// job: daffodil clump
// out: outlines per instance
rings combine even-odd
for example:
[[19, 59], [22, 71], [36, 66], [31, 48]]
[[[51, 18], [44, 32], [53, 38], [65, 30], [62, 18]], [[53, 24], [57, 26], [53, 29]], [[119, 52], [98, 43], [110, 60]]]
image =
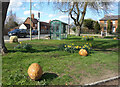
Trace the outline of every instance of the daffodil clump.
[[82, 39], [86, 41], [93, 40], [94, 40], [95, 37], [93, 36], [82, 36]]
[[81, 49], [85, 49], [89, 54], [92, 48], [92, 44], [91, 43], [88, 43], [84, 44], [81, 48]]
[[27, 50], [28, 51], [32, 49], [32, 46], [29, 44], [25, 43], [25, 44], [21, 42], [20, 41], [18, 45], [13, 48], [15, 49], [19, 50], [17, 49], [22, 50]]
[[85, 49], [89, 52], [90, 51], [92, 46], [91, 43], [87, 43], [82, 46], [76, 45], [73, 43], [71, 44], [62, 44], [60, 47], [60, 49], [71, 53], [77, 52], [81, 49]]

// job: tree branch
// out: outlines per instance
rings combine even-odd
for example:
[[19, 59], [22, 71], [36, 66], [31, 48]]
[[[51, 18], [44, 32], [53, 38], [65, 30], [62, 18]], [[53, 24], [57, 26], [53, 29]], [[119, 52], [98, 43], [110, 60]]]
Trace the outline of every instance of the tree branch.
[[75, 26], [76, 24], [76, 19], [72, 16], [72, 12], [75, 4], [74, 2], [72, 7], [73, 8], [71, 8], [69, 13], [71, 17], [74, 21]]
[[78, 6], [78, 3], [76, 3], [77, 12], [77, 16], [76, 20], [78, 23], [79, 24], [78, 20], [79, 22], [79, 16], [80, 14]]
[[84, 9], [82, 13], [82, 14], [81, 18], [79, 22], [80, 26], [82, 25], [84, 18], [86, 11], [88, 3], [89, 2], [85, 2]]
[[66, 13], [64, 12], [69, 12], [70, 9], [66, 10], [65, 11], [61, 10], [62, 9], [58, 7], [58, 8], [60, 11]]

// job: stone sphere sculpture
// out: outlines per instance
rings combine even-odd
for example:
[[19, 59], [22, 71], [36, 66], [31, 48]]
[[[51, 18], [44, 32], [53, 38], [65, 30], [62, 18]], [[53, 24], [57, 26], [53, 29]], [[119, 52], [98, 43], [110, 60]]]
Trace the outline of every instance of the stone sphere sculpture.
[[43, 72], [41, 67], [38, 63], [34, 63], [30, 65], [28, 69], [28, 73], [29, 77], [33, 80], [37, 80], [41, 78], [39, 77], [41, 77]]
[[87, 56], [88, 54], [88, 52], [84, 49], [80, 49], [79, 54], [79, 55], [83, 56]]

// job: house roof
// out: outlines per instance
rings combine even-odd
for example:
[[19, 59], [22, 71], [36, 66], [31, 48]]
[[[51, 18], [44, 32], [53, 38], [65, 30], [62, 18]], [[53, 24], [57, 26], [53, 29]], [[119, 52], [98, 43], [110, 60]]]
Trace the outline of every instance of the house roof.
[[45, 25], [50, 26], [50, 24], [45, 22], [41, 22], [43, 21], [40, 22], [43, 27]]
[[28, 28], [26, 29], [30, 29], [30, 24], [25, 24], [24, 22], [24, 25]]
[[113, 20], [118, 20], [119, 17], [120, 19], [120, 15], [108, 15], [110, 16], [107, 15], [105, 16], [101, 19], [100, 18], [100, 22], [101, 20], [105, 21], [104, 20], [106, 21], [110, 19]]
[[[35, 24], [37, 24], [38, 20], [35, 18], [30, 20]], [[30, 17], [28, 17], [25, 21], [28, 19], [30, 19]], [[25, 25], [25, 22], [24, 23]]]
[[[37, 24], [38, 20], [35, 18], [30, 20], [32, 21], [32, 22], [36, 24]], [[29, 17], [28, 17], [29, 19], [31, 18]]]
[[59, 20], [53, 20], [50, 22], [57, 21], [58, 21], [66, 25], [68, 25], [68, 24]]

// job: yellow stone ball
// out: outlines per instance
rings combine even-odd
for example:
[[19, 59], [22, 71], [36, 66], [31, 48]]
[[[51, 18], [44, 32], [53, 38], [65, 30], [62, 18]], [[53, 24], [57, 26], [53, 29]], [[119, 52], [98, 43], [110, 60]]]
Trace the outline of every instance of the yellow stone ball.
[[88, 54], [88, 52], [84, 49], [80, 49], [79, 54], [79, 55], [83, 56], [87, 56]]
[[117, 38], [114, 38], [115, 41]]
[[41, 67], [38, 63], [34, 63], [30, 65], [28, 69], [28, 73], [29, 77], [33, 80], [37, 80], [41, 78], [39, 77], [41, 77], [43, 72]]

